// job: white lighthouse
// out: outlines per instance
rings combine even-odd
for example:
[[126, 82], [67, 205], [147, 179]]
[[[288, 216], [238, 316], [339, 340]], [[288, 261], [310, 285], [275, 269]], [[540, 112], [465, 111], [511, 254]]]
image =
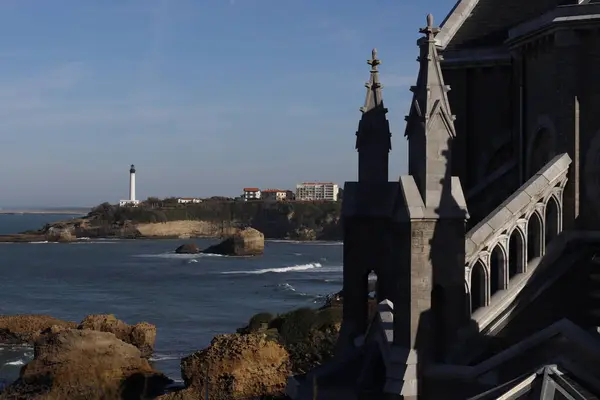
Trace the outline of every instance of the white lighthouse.
[[129, 171], [129, 200], [121, 200], [119, 203], [120, 206], [135, 206], [139, 204], [139, 200], [136, 200], [136, 183], [135, 176], [136, 172], [135, 167], [132, 163]]
[[130, 202], [135, 202], [136, 198], [135, 185], [135, 172], [136, 174], [135, 166], [132, 164], [130, 168], [130, 181], [129, 194], [129, 198]]

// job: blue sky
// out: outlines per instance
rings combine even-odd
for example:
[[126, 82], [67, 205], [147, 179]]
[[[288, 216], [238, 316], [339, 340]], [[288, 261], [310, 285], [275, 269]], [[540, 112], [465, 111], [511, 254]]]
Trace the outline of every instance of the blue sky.
[[416, 39], [429, 11], [439, 24], [454, 4], [454, 0], [85, 0], [1, 0], [0, 15], [0, 206], [90, 206], [105, 201], [115, 202], [127, 196], [129, 163], [137, 165], [137, 197], [238, 195], [244, 186], [291, 188], [299, 181], [320, 180], [342, 182], [356, 179], [357, 159], [354, 142], [369, 69], [366, 63], [374, 46], [383, 62], [380, 69], [393, 137], [390, 170], [391, 179], [406, 172], [406, 145], [403, 120], [410, 100], [409, 86], [415, 82], [418, 65]]

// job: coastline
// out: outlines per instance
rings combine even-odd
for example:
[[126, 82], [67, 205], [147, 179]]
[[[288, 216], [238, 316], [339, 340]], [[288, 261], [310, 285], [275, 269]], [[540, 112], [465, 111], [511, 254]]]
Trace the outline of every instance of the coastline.
[[0, 215], [71, 215], [75, 217], [85, 217], [88, 213], [80, 210], [76, 211], [76, 210], [0, 210]]
[[[122, 241], [135, 240], [139, 241], [148, 240], [183, 240], [206, 239], [213, 239], [218, 240], [223, 239], [223, 236], [196, 236], [183, 238], [179, 236], [151, 236], [129, 237], [100, 236], [94, 237], [79, 237], [71, 241], [51, 241], [43, 234], [36, 235], [32, 234], [9, 234], [7, 235], [0, 235], [0, 243], [40, 243], [44, 242], [60, 244], [78, 242], [82, 242], [90, 240], [109, 240]], [[316, 240], [304, 239], [306, 240], [293, 239], [265, 238], [265, 242], [280, 243], [285, 243], [332, 244], [342, 244], [342, 239], [322, 240]]]

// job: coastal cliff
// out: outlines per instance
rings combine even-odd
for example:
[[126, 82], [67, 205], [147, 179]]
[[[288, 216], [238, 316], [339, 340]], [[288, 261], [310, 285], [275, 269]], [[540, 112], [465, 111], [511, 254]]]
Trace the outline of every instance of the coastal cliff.
[[206, 237], [227, 237], [246, 227], [252, 227], [262, 232], [267, 239], [312, 240], [341, 240], [342, 234], [340, 220], [341, 202], [280, 202], [274, 203], [219, 200], [208, 200], [198, 204], [158, 204], [144, 201], [137, 207], [121, 207], [104, 203], [96, 207], [85, 217], [57, 222], [47, 225], [39, 230], [26, 232], [20, 235], [0, 236], [0, 241], [30, 241], [43, 240], [66, 242], [84, 237], [91, 238], [181, 238]]

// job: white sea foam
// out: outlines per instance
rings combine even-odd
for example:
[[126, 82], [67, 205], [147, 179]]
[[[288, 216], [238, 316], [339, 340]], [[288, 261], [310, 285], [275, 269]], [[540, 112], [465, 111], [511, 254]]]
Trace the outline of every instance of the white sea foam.
[[343, 241], [302, 241], [294, 240], [274, 239], [269, 239], [264, 241], [266, 242], [279, 243], [283, 243], [301, 245], [324, 246], [336, 246], [343, 245]]
[[87, 240], [81, 240], [77, 239], [79, 240], [67, 244], [72, 245], [90, 245], [95, 244], [93, 245], [103, 244], [101, 245], [110, 244], [118, 244], [118, 241], [100, 241], [99, 239]]
[[279, 284], [278, 286], [290, 291], [296, 292], [296, 290], [291, 284], [287, 283], [282, 283], [284, 284]]
[[208, 257], [226, 257], [228, 256], [217, 254], [206, 254], [202, 253], [194, 254], [180, 254], [172, 252], [167, 253], [149, 254], [143, 254], [135, 255], [132, 257], [145, 258], [152, 258], [175, 259], [181, 259], [185, 260], [201, 258]]
[[[48, 241], [36, 241], [32, 242], [29, 242], [29, 244], [42, 244], [51, 243]], [[55, 243], [57, 242], [52, 242]]]
[[24, 361], [20, 359], [14, 361], [6, 362], [5, 365], [20, 366], [25, 365], [25, 361]]
[[179, 360], [181, 357], [178, 355], [172, 355], [156, 353], [149, 358], [149, 361], [155, 362], [159, 361], [174, 360]]
[[255, 270], [239, 271], [229, 271], [221, 272], [221, 274], [255, 274], [274, 273], [297, 272], [305, 271], [323, 267], [320, 263], [309, 263], [305, 264], [284, 267], [278, 268], [271, 268]]
[[311, 296], [310, 294], [302, 292], [296, 291], [298, 290], [291, 285], [292, 284], [286, 283], [282, 283], [284, 284], [279, 284], [276, 286], [280, 288], [284, 291], [290, 292], [296, 294], [294, 295], [303, 296]]

